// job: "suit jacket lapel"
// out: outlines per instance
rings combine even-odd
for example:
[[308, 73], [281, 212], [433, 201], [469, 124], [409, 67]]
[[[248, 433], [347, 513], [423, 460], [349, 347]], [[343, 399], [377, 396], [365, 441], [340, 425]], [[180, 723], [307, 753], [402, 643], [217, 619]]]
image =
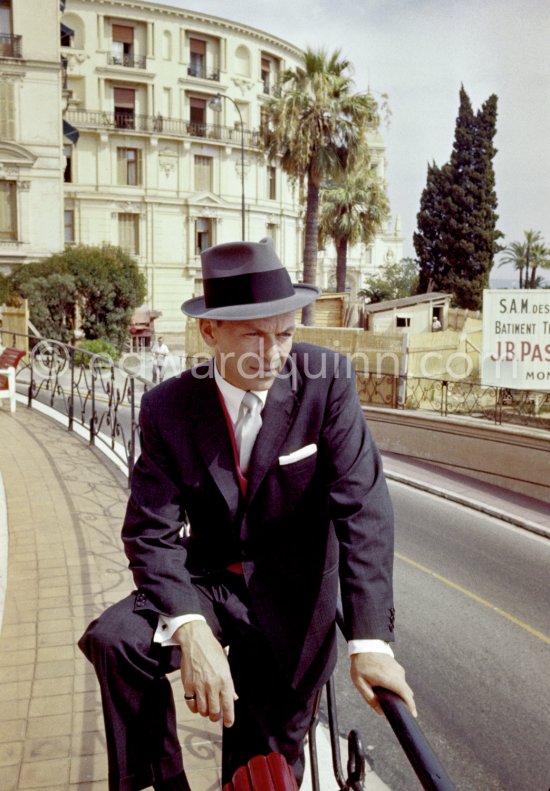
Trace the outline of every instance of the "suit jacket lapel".
[[192, 410], [191, 430], [196, 440], [196, 445], [198, 452], [203, 458], [215, 482], [226, 501], [233, 520], [239, 507], [240, 489], [234, 462], [233, 451], [225, 418], [219, 398], [218, 390], [213, 377], [213, 359], [208, 364], [209, 375], [197, 380], [196, 398]]
[[251, 501], [258, 489], [266, 473], [273, 461], [278, 455], [290, 427], [298, 401], [295, 391], [298, 387], [295, 370], [289, 373], [289, 362], [284, 370], [284, 376], [277, 378], [271, 387], [262, 416], [262, 426], [255, 443], [249, 467], [250, 471], [250, 476], [247, 494], [247, 502]]

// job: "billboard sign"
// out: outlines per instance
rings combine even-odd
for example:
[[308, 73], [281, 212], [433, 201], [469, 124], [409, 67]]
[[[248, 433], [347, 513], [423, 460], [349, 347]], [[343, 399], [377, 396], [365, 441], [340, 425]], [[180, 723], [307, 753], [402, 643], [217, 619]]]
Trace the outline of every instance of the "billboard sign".
[[550, 290], [497, 289], [483, 291], [483, 329], [482, 384], [507, 388], [550, 391]]

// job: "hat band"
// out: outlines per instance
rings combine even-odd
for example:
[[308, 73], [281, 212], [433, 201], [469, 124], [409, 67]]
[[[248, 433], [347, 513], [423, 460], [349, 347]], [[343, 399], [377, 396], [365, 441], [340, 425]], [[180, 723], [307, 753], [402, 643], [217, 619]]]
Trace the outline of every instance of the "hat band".
[[241, 305], [256, 304], [282, 299], [294, 296], [295, 292], [288, 273], [283, 267], [272, 270], [250, 273], [226, 277], [217, 277], [204, 280], [204, 290], [205, 304], [208, 309]]

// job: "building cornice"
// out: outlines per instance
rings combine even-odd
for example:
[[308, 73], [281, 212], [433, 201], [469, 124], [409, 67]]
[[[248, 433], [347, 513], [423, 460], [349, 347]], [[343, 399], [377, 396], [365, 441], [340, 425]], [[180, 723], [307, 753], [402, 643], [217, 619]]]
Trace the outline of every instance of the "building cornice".
[[29, 58], [0, 58], [0, 74], [8, 73], [15, 74], [24, 73], [29, 70], [59, 72], [61, 69], [61, 63], [58, 61], [52, 61], [40, 60]]
[[118, 82], [141, 82], [154, 80], [157, 75], [153, 72], [148, 72], [144, 70], [130, 70], [123, 67], [106, 65], [108, 66], [96, 66], [95, 71], [98, 73], [106, 74], [108, 79], [114, 80]]
[[28, 148], [17, 143], [5, 141], [0, 142], [0, 167], [8, 168], [31, 167], [34, 165], [38, 157]]
[[[303, 51], [289, 42], [253, 27], [216, 16], [152, 2], [138, 2], [134, 0], [87, 0], [86, 5], [104, 6], [116, 9], [130, 9], [146, 12], [154, 11], [164, 16], [169, 16], [188, 21], [212, 25], [235, 34], [246, 34], [252, 38], [265, 43], [270, 46], [276, 46], [286, 53], [299, 60], [303, 59]], [[66, 8], [65, 13], [69, 13], [74, 10], [70, 6]]]

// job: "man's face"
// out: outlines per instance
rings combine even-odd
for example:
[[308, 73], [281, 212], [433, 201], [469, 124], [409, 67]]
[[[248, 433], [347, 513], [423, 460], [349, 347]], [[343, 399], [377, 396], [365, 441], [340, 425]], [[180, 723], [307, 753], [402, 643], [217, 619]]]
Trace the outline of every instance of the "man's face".
[[208, 345], [213, 349], [218, 370], [229, 383], [244, 390], [266, 390], [270, 388], [276, 376], [284, 365], [290, 351], [295, 330], [295, 316], [293, 312], [273, 317], [247, 321], [220, 321], [205, 319], [200, 320], [201, 334]]

